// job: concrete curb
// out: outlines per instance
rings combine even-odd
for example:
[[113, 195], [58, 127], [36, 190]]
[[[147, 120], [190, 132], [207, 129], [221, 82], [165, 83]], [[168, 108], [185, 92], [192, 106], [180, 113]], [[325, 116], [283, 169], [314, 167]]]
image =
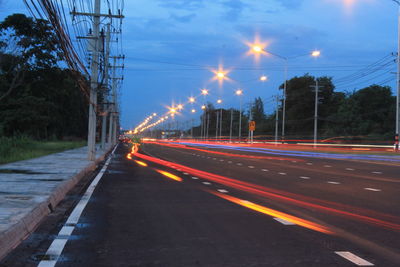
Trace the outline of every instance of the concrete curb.
[[106, 155], [110, 153], [114, 147], [111, 147], [109, 150], [93, 162], [89, 164], [82, 170], [77, 173], [69, 179], [60, 184], [45, 201], [41, 202], [15, 224], [4, 232], [0, 233], [0, 261], [10, 252], [14, 249], [34, 231], [45, 217], [52, 212], [54, 208], [58, 205], [60, 201], [64, 199], [67, 193], [87, 174], [95, 170], [98, 164], [106, 158]]

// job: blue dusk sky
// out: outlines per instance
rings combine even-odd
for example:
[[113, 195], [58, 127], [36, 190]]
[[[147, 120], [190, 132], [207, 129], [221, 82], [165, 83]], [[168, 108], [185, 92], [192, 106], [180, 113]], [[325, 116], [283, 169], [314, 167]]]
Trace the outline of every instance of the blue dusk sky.
[[[252, 43], [257, 38], [266, 45], [265, 50], [288, 58], [288, 79], [308, 73], [315, 76], [331, 76], [336, 86], [336, 91], [349, 92], [365, 87], [371, 84], [390, 85], [395, 93], [395, 73], [396, 69], [395, 56], [390, 54], [397, 52], [397, 24], [398, 6], [393, 0], [125, 0], [123, 12], [123, 52], [126, 56], [124, 74], [125, 78], [120, 93], [122, 128], [133, 128], [153, 112], [164, 115], [167, 106], [180, 103], [186, 104], [189, 96], [199, 96], [201, 87], [211, 90], [206, 100], [215, 103], [219, 97], [223, 100], [222, 108], [239, 107], [239, 99], [234, 93], [235, 89], [242, 87], [244, 107], [258, 96], [264, 100], [266, 113], [273, 113], [276, 103], [272, 100], [272, 96], [283, 93], [277, 89], [284, 79], [284, 60], [271, 55], [262, 55], [257, 61], [253, 55], [247, 55], [249, 48], [246, 43]], [[17, 12], [29, 14], [22, 1], [0, 0], [0, 19]], [[212, 79], [218, 66], [230, 71], [227, 76], [231, 79], [221, 85]], [[190, 114], [191, 105], [187, 104], [178, 119], [183, 121], [200, 116]], [[321, 50], [320, 58], [313, 58], [307, 54], [316, 49]], [[200, 96], [193, 108], [199, 110], [205, 99]], [[262, 83], [258, 78], [262, 75], [268, 75], [268, 81]]]

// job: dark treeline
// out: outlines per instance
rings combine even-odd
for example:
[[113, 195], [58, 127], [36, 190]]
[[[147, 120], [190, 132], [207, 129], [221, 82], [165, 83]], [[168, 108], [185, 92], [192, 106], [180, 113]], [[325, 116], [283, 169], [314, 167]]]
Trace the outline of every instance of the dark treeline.
[[[392, 95], [391, 88], [387, 86], [374, 85], [352, 92], [335, 92], [335, 87], [330, 77], [322, 77], [316, 78], [307, 74], [300, 77], [295, 77], [287, 82], [286, 114], [285, 135], [286, 139], [312, 139], [314, 128], [315, 86], [317, 78], [320, 88], [319, 93], [318, 118], [318, 139], [327, 139], [333, 137], [342, 137], [352, 141], [368, 139], [385, 140], [391, 143], [394, 139], [395, 117], [395, 106], [396, 98]], [[275, 132], [276, 113], [265, 114], [263, 101], [259, 96], [250, 104], [250, 108], [243, 112], [242, 123], [242, 137], [246, 138], [248, 133], [248, 123], [250, 116], [250, 110], [253, 119], [256, 123], [255, 135], [261, 138], [273, 139]], [[213, 139], [216, 135], [216, 128], [217, 112], [221, 111], [209, 103], [205, 114], [209, 114], [209, 137]], [[229, 136], [230, 132], [231, 109], [222, 109], [222, 136]], [[232, 135], [237, 138], [239, 125], [239, 110], [233, 109], [233, 116]], [[282, 121], [282, 100], [278, 106], [279, 130], [278, 134], [281, 139]], [[195, 136], [200, 136], [200, 126], [196, 126], [193, 132]]]
[[0, 136], [26, 135], [36, 139], [48, 139], [83, 138], [87, 133], [87, 118], [88, 102], [76, 82], [76, 78], [70, 70], [61, 67], [61, 49], [54, 32], [45, 20], [35, 20], [22, 14], [13, 14], [0, 23]]

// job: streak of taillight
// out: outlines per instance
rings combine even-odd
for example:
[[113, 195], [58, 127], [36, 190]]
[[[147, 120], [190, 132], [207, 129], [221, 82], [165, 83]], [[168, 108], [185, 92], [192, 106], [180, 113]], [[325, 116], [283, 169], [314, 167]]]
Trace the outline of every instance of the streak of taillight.
[[179, 177], [171, 173], [164, 171], [156, 169], [157, 172], [167, 177], [176, 181], [182, 182], [182, 178]]
[[134, 160], [136, 163], [142, 166], [147, 167], [148, 165], [148, 164], [142, 161]]
[[[319, 210], [328, 213], [333, 213], [353, 219], [381, 226], [393, 230], [400, 231], [400, 224], [389, 222], [367, 216], [354, 213], [356, 210], [360, 213], [367, 213], [374, 214], [377, 216], [389, 218], [393, 220], [400, 221], [398, 217], [358, 208], [345, 205], [304, 196], [265, 187], [241, 181], [219, 175], [206, 172], [175, 163], [173, 163], [163, 160], [138, 153], [134, 155], [136, 156], [168, 167], [172, 165], [196, 176], [216, 182], [230, 187], [265, 197], [273, 198], [296, 205]], [[349, 209], [351, 212], [321, 205], [322, 204], [314, 204], [320, 202], [326, 205]], [[290, 195], [292, 197], [284, 196], [286, 195]], [[305, 199], [306, 201], [298, 199]]]
[[128, 153], [126, 157], [128, 159], [132, 159], [132, 154], [130, 153]]
[[327, 234], [333, 234], [333, 232], [326, 227], [316, 223], [297, 217], [272, 209], [244, 200], [231, 196], [211, 191], [208, 191], [213, 194], [229, 201], [258, 212], [285, 220], [306, 228], [310, 229]]

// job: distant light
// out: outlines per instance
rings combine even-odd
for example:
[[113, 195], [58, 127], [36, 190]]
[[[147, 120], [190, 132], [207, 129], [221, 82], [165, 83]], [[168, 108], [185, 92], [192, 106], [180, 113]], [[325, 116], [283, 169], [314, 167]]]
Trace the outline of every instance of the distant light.
[[222, 102], [221, 98], [220, 100], [219, 98], [217, 101], [218, 104], [221, 104]]
[[197, 111], [194, 109], [192, 109], [191, 112], [194, 113]]
[[223, 79], [225, 76], [226, 75], [222, 72], [217, 72], [217, 77], [221, 79]]
[[258, 53], [259, 53], [263, 52], [263, 48], [259, 45], [254, 45], [252, 48], [253, 52]]
[[243, 90], [239, 89], [238, 90], [237, 89], [235, 93], [237, 94], [235, 95], [242, 95], [243, 94]]
[[208, 95], [208, 90], [206, 89], [202, 89], [201, 92], [202, 95]]
[[190, 103], [194, 103], [195, 102], [195, 98], [194, 97], [190, 97], [189, 100]]
[[204, 106], [203, 104], [201, 107], [202, 110], [205, 110], [206, 108], [205, 104]]
[[154, 113], [153, 112], [153, 116], [156, 116], [158, 114]]
[[177, 107], [178, 110], [182, 110], [183, 109], [183, 105], [181, 104], [180, 103]]
[[260, 77], [260, 80], [263, 81], [267, 81], [268, 77], [264, 75]]
[[319, 50], [314, 50], [316, 51], [312, 51], [311, 56], [315, 57], [319, 57], [321, 53]]
[[171, 111], [172, 115], [176, 112], [176, 109], [174, 108], [170, 108], [170, 113]]

